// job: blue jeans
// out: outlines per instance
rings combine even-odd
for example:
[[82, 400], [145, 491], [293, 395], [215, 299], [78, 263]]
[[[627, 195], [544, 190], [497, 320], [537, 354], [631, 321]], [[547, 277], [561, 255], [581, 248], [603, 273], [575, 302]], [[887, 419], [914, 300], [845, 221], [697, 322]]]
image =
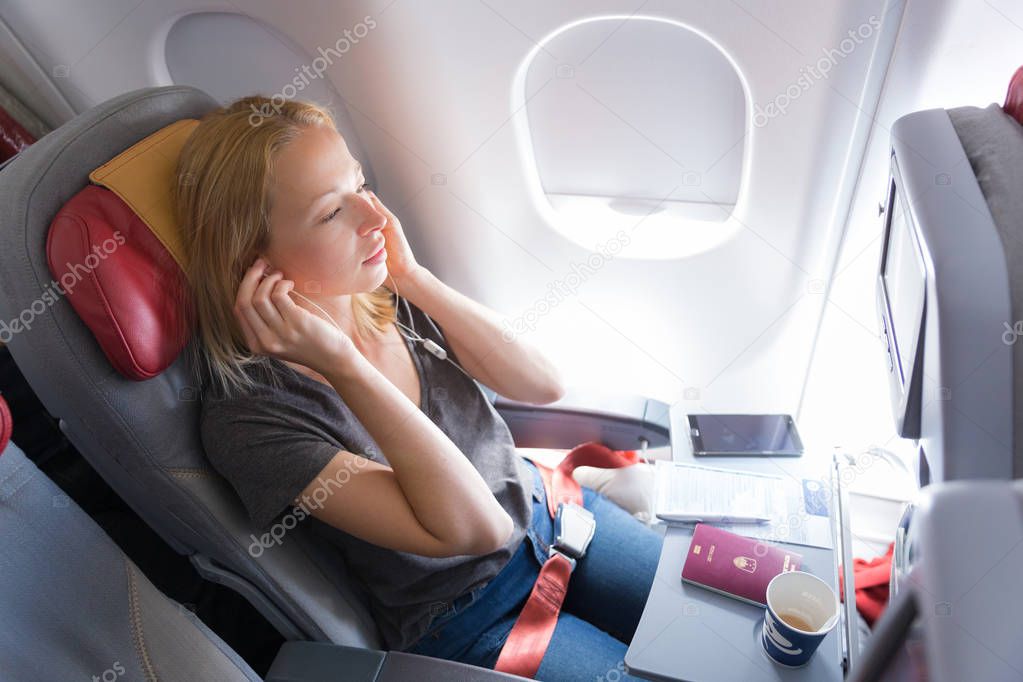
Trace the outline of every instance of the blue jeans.
[[[639, 680], [625, 672], [624, 657], [642, 613], [656, 571], [663, 538], [607, 498], [589, 488], [583, 486], [583, 506], [594, 514], [598, 525], [591, 544], [571, 575], [567, 593], [552, 638], [534, 679], [557, 681]], [[534, 475], [532, 520], [525, 538], [512, 558], [491, 581], [457, 599], [452, 608], [434, 618], [426, 635], [413, 644], [408, 652], [493, 668], [503, 645], [533, 587], [553, 538], [553, 521], [548, 512], [543, 482], [536, 467], [526, 460]]]

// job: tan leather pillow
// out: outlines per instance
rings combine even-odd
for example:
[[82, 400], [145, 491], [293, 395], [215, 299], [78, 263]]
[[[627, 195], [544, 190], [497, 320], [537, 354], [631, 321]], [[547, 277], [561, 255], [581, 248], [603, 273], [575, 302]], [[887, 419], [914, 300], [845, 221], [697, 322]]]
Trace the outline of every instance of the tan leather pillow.
[[90, 173], [90, 180], [111, 190], [128, 205], [151, 230], [184, 271], [186, 264], [186, 252], [173, 213], [171, 198], [175, 167], [183, 145], [199, 122], [195, 119], [182, 119], [161, 129], [140, 141]]

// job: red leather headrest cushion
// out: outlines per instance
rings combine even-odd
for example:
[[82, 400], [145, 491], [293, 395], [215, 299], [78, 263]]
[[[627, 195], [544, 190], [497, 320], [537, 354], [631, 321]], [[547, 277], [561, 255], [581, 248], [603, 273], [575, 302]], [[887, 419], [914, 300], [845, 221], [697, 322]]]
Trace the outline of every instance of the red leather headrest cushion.
[[175, 360], [190, 337], [194, 319], [193, 306], [187, 293], [187, 281], [178, 264], [145, 223], [113, 191], [90, 184], [66, 203], [51, 223], [46, 247], [50, 271], [59, 286], [55, 295], [63, 291], [79, 316], [92, 332], [112, 365], [126, 378], [144, 380], [157, 376]]
[[13, 420], [8, 406], [4, 398], [0, 395], [0, 456], [6, 448], [11, 436], [13, 429]]
[[1020, 67], [1015, 73], [1011, 79], [1003, 109], [1007, 113], [1012, 116], [1023, 126], [1023, 67]]

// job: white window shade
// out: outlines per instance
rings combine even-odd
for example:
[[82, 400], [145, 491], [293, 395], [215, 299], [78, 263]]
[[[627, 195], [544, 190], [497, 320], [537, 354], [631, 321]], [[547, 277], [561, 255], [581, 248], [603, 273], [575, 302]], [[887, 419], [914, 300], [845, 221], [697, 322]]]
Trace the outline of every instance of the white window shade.
[[[651, 237], [659, 231], [684, 233], [688, 247], [703, 250], [733, 233], [726, 225], [740, 199], [747, 141], [747, 93], [738, 71], [722, 51], [703, 35], [678, 23], [649, 17], [602, 17], [574, 23], [551, 34], [534, 49], [520, 71], [516, 98], [526, 113], [519, 125], [519, 141], [524, 147], [527, 169], [560, 230], [587, 247], [618, 225], [633, 225], [642, 217]], [[680, 250], [673, 251], [662, 244], [645, 256], [660, 257], [686, 255]]]

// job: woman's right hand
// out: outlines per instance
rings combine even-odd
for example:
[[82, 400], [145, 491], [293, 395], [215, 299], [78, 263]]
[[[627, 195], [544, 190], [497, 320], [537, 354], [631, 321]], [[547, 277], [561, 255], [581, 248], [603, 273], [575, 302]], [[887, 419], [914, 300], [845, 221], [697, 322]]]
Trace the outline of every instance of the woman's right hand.
[[347, 357], [355, 346], [346, 334], [326, 320], [297, 305], [288, 294], [294, 287], [294, 281], [283, 279], [283, 273], [275, 269], [264, 277], [267, 263], [260, 257], [244, 275], [236, 299], [234, 310], [251, 353], [272, 356], [308, 367], [322, 374]]

